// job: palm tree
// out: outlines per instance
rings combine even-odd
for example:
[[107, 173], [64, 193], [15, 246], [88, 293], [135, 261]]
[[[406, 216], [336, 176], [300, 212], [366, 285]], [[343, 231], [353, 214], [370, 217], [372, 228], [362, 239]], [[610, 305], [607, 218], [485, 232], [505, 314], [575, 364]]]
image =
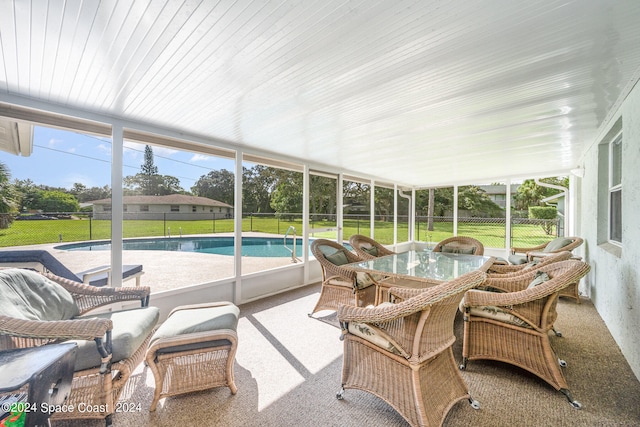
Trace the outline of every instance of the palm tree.
[[0, 229], [5, 229], [10, 226], [14, 219], [14, 215], [17, 211], [17, 197], [13, 185], [10, 184], [10, 173], [6, 165], [0, 162]]

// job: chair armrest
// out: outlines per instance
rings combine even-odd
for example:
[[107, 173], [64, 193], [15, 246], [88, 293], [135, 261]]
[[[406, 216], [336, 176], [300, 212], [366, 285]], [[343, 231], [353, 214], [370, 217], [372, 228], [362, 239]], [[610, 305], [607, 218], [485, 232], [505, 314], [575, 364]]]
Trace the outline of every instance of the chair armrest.
[[150, 287], [145, 286], [135, 287], [121, 287], [117, 288], [105, 287], [98, 288], [90, 285], [83, 284], [54, 275], [46, 272], [45, 276], [49, 279], [59, 284], [71, 293], [82, 314], [99, 307], [113, 303], [140, 300], [143, 307], [148, 306], [150, 293]]
[[386, 305], [382, 307], [358, 307], [347, 305], [340, 305], [337, 311], [337, 317], [340, 322], [380, 323], [390, 321], [409, 314], [398, 308], [401, 304]]
[[492, 274], [506, 274], [521, 271], [527, 264], [514, 265], [508, 264], [505, 265], [501, 264], [494, 264], [488, 269], [487, 273], [490, 278]]
[[482, 287], [499, 289], [504, 292], [516, 292], [527, 288], [530, 283], [535, 279], [536, 271], [534, 270], [523, 270], [501, 275], [493, 275], [489, 274]]
[[428, 288], [411, 288], [397, 287], [393, 287], [388, 290], [389, 295], [399, 298], [403, 300], [407, 299], [420, 294]]
[[532, 251], [538, 251], [543, 249], [547, 246], [547, 242], [543, 244], [531, 247], [512, 247], [511, 250], [512, 254], [519, 253], [526, 253]]
[[112, 321], [108, 319], [92, 318], [55, 321], [45, 321], [17, 319], [0, 315], [0, 334], [17, 337], [48, 340], [64, 340], [73, 339], [92, 340], [96, 338], [101, 338], [113, 328]]
[[553, 254], [554, 253], [550, 253], [538, 251], [530, 251], [526, 253], [527, 261], [528, 262], [530, 262], [534, 260], [534, 258], [542, 258]]
[[82, 277], [83, 283], [88, 285], [93, 277], [106, 273], [108, 276], [107, 283], [111, 285], [111, 277], [110, 279], [111, 271], [111, 266], [103, 266], [101, 267], [97, 267], [86, 271], [82, 273]]
[[463, 299], [462, 306], [467, 307], [489, 306], [506, 307], [510, 307], [516, 305], [525, 303], [537, 298], [541, 297], [533, 292], [534, 289], [526, 289], [521, 291], [504, 293], [479, 290], [474, 289], [467, 292]]

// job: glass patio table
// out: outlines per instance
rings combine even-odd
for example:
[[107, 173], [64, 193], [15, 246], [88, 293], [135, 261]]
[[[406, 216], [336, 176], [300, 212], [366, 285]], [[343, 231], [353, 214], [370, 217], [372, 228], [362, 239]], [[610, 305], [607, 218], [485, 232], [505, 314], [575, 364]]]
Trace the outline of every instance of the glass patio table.
[[385, 278], [378, 281], [378, 294], [376, 298], [376, 304], [384, 301], [389, 287], [396, 286], [418, 288], [430, 287], [456, 278], [466, 273], [478, 270], [486, 272], [495, 261], [495, 257], [435, 252], [428, 250], [410, 251], [384, 256], [347, 265], [357, 271]]

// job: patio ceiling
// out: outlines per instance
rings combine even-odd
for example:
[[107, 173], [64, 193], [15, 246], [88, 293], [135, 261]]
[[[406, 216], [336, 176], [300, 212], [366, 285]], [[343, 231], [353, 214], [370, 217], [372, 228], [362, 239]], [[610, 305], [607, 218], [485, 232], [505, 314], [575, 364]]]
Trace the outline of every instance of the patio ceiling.
[[84, 111], [204, 137], [257, 154], [271, 154], [312, 161], [316, 168], [325, 165], [355, 174], [416, 187], [454, 183], [489, 182], [501, 177], [552, 175], [578, 167], [583, 150], [595, 140], [600, 126], [637, 79], [640, 62], [640, 2], [636, 0], [554, 0], [532, 1], [493, 0], [456, 2], [431, 0], [335, 1], [101, 1], [0, 1], [0, 102], [64, 111]]

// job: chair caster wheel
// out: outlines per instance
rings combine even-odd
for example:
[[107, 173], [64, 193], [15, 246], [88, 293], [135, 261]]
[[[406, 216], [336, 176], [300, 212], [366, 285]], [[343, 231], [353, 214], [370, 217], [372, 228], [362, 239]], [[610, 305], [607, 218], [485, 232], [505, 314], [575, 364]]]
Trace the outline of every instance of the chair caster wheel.
[[569, 402], [572, 407], [578, 410], [582, 409], [582, 404], [579, 402], [574, 400]]
[[344, 398], [344, 393], [345, 391], [343, 387], [336, 393], [336, 399], [339, 400], [343, 400]]
[[478, 410], [480, 409], [480, 403], [476, 400], [472, 398], [470, 398], [469, 401], [470, 404], [473, 409]]

